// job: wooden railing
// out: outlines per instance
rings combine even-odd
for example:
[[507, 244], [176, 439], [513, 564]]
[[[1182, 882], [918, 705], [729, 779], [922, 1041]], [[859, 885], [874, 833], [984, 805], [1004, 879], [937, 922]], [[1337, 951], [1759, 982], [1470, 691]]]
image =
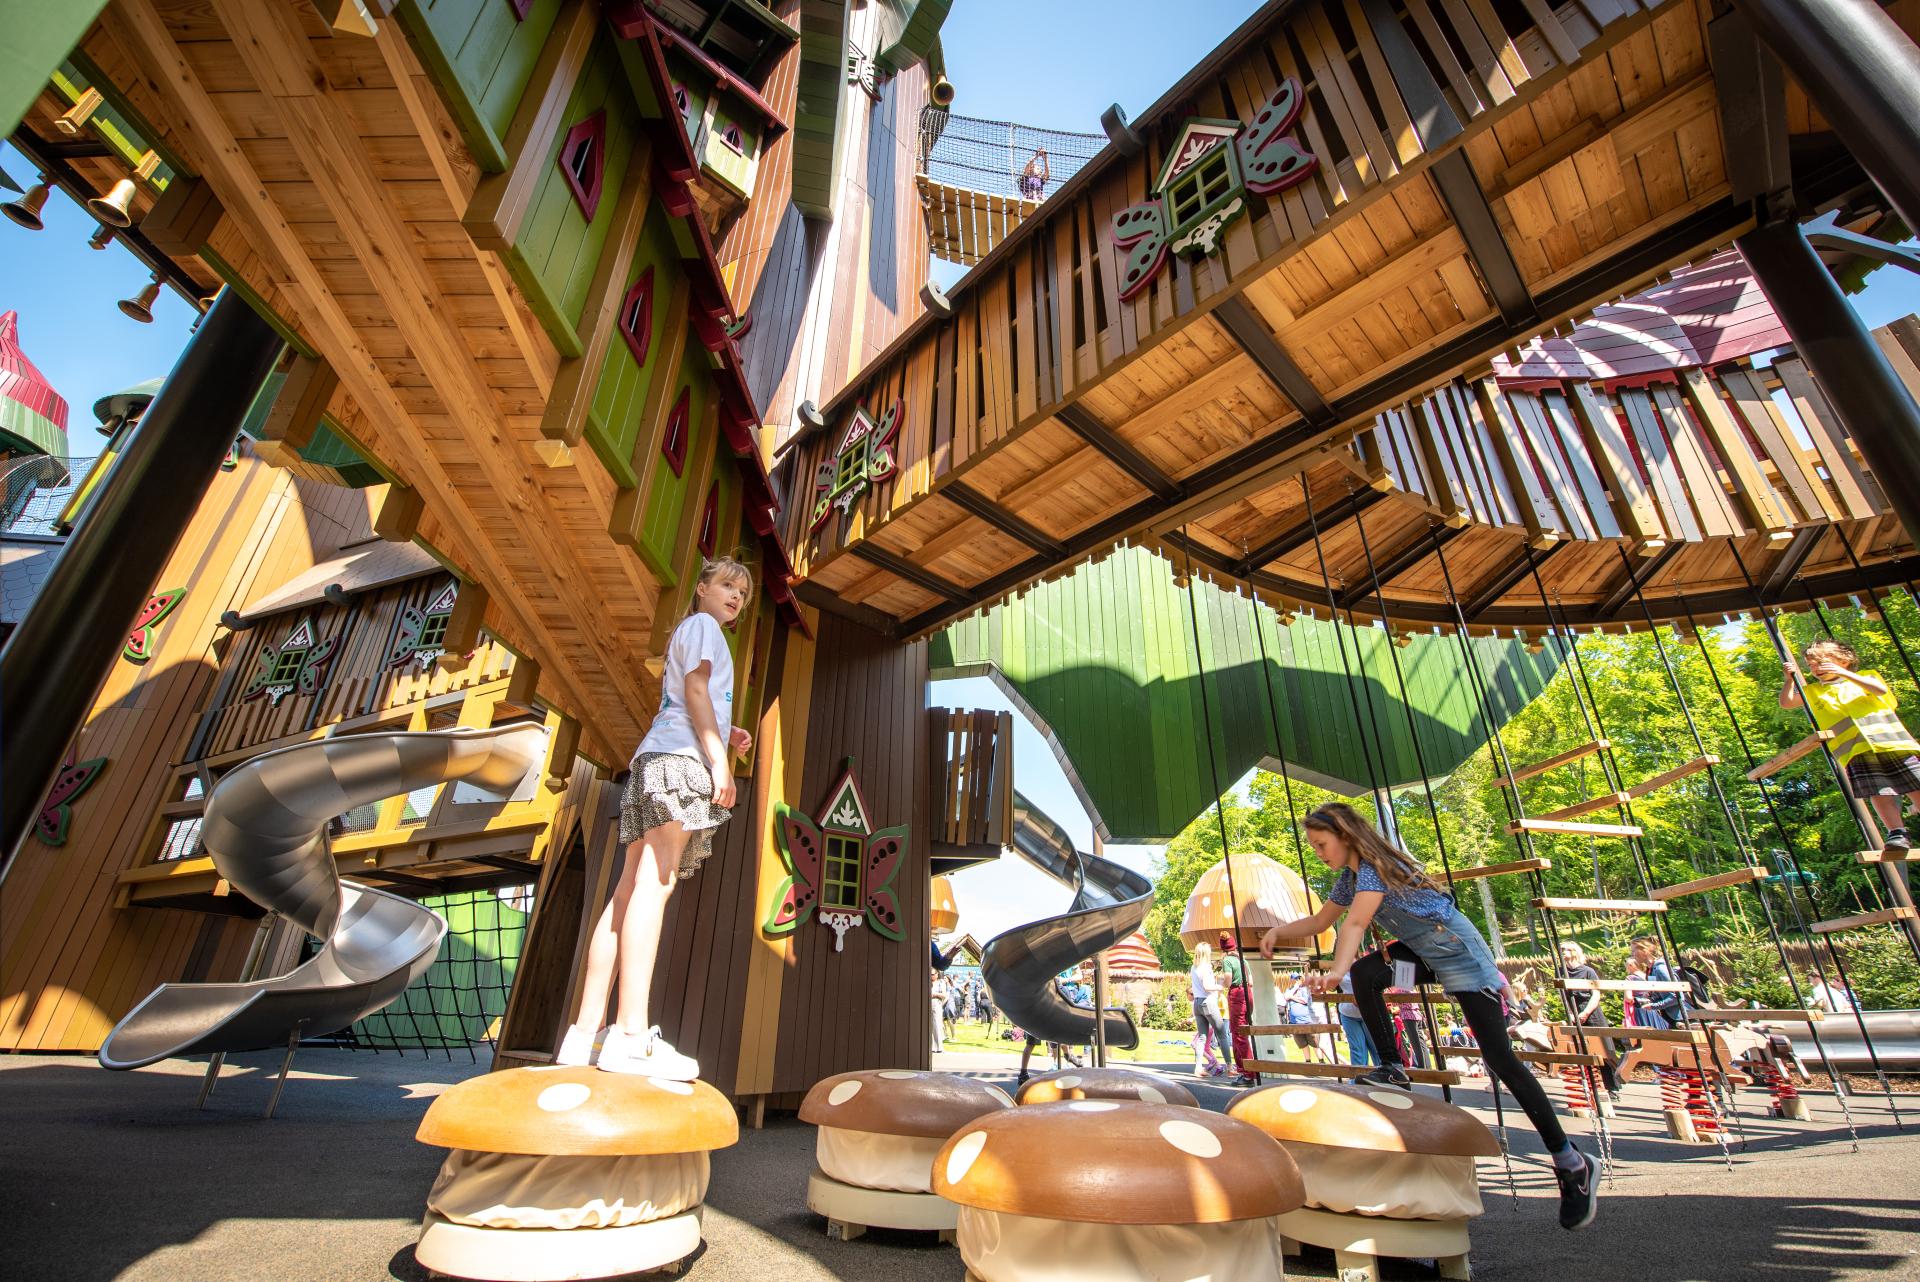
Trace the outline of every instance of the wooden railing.
[[932, 744], [932, 840], [936, 847], [955, 847], [990, 857], [1011, 840], [1013, 797], [1013, 740], [1012, 713], [932, 707], [927, 714]]

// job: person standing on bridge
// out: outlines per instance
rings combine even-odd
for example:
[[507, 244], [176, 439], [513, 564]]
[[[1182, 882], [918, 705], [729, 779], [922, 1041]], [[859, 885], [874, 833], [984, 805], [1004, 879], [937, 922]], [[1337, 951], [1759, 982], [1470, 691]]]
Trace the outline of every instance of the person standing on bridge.
[[[1308, 917], [1274, 926], [1261, 939], [1261, 952], [1268, 957], [1282, 938], [1312, 938], [1342, 918], [1331, 967], [1310, 977], [1313, 988], [1322, 993], [1338, 989], [1351, 972], [1355, 1001], [1382, 1060], [1380, 1067], [1357, 1078], [1357, 1085], [1412, 1089], [1391, 1030], [1385, 997], [1397, 962], [1413, 963], [1416, 983], [1438, 982], [1464, 1013], [1489, 1072], [1507, 1087], [1537, 1129], [1554, 1163], [1561, 1196], [1559, 1223], [1567, 1230], [1590, 1225], [1597, 1211], [1597, 1167], [1566, 1135], [1539, 1082], [1515, 1056], [1499, 996], [1506, 983], [1480, 933], [1414, 857], [1390, 844], [1351, 805], [1332, 803], [1311, 810], [1302, 824], [1317, 857], [1338, 875], [1321, 908]], [[1393, 943], [1364, 957], [1357, 956], [1369, 926], [1376, 923], [1397, 937]]]
[[[678, 1081], [696, 1080], [700, 1065], [670, 1045], [649, 1021], [648, 1002], [667, 901], [678, 882], [691, 878], [710, 854], [713, 832], [728, 819], [737, 798], [732, 759], [751, 750], [751, 734], [731, 724], [734, 670], [724, 628], [735, 621], [751, 596], [753, 577], [742, 563], [725, 557], [707, 562], [694, 588], [694, 607], [676, 627], [667, 648], [659, 709], [635, 754], [621, 805], [620, 835], [626, 855], [612, 899], [592, 928], [579, 1010], [553, 1062]], [[620, 981], [617, 1019], [603, 1029], [616, 967]]]
[[1805, 705], [1819, 728], [1826, 731], [1850, 723], [1829, 745], [1834, 757], [1844, 765], [1847, 791], [1854, 797], [1867, 800], [1886, 830], [1885, 850], [1906, 851], [1912, 847], [1902, 814], [1903, 798], [1920, 810], [1920, 745], [1907, 730], [1897, 712], [1897, 697], [1879, 672], [1854, 672], [1859, 657], [1852, 648], [1834, 640], [1819, 640], [1806, 647], [1804, 657], [1814, 682], [1801, 687], [1798, 668], [1788, 661], [1777, 702], [1784, 709]]

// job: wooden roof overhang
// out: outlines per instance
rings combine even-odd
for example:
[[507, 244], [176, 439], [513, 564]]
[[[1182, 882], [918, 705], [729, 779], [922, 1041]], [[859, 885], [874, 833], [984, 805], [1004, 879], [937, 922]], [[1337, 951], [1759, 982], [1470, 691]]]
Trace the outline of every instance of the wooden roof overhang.
[[[1354, 545], [1330, 570], [1336, 595], [1365, 574], [1345, 484], [1369, 485], [1357, 437], [1380, 413], [1452, 380], [1487, 374], [1496, 356], [1726, 245], [1752, 224], [1751, 203], [1735, 200], [1708, 51], [1706, 0], [1511, 5], [1291, 0], [1266, 6], [1135, 124], [1145, 148], [1132, 157], [1110, 145], [993, 250], [953, 291], [951, 315], [924, 315], [827, 405], [828, 430], [787, 448], [788, 528], [805, 599], [906, 636], [921, 635], [1129, 538], [1191, 550], [1202, 567], [1298, 600], [1326, 602], [1301, 499], [1302, 475], [1328, 513], [1321, 532]], [[1293, 136], [1320, 161], [1305, 183], [1248, 203], [1210, 256], [1174, 259], [1151, 285], [1124, 304], [1109, 219], [1141, 198], [1187, 118], [1251, 119], [1268, 94], [1290, 77], [1307, 99]], [[899, 399], [898, 471], [810, 534], [810, 491], [856, 403], [877, 413]], [[1518, 596], [1517, 554], [1534, 536], [1518, 525], [1448, 533], [1461, 599], [1479, 604], [1483, 624], [1546, 621]], [[1791, 81], [1785, 105], [1797, 199], [1808, 209], [1872, 199], [1865, 177]], [[1411, 620], [1440, 622], [1446, 597], [1434, 556], [1403, 563], [1438, 506], [1403, 494], [1375, 497], [1366, 526], [1375, 562], [1426, 594], [1406, 601]], [[1652, 540], [1578, 530], [1593, 546], [1547, 554], [1593, 621], [1622, 611], [1620, 550], [1659, 553]], [[1645, 584], [1662, 612], [1685, 600], [1738, 609], [1729, 543], [1747, 524], [1717, 539], [1719, 551], [1670, 555]], [[1781, 531], [1751, 521], [1744, 565], [1766, 575]], [[1877, 513], [1849, 545], [1867, 559], [1899, 536]], [[1817, 578], [1846, 552], [1822, 539], [1800, 568]], [[1910, 31], [1920, 25], [1920, 3], [1902, 0], [1889, 10]], [[1797, 510], [1785, 527], [1835, 518]], [[1707, 595], [1694, 597], [1696, 567], [1713, 578]], [[1379, 602], [1369, 586], [1350, 603]]]
[[[591, 449], [554, 454], [542, 424], [561, 356], [496, 253], [479, 248], [462, 222], [484, 174], [413, 45], [391, 20], [372, 39], [337, 34], [310, 5], [226, 0], [111, 0], [73, 57], [95, 75], [177, 177], [201, 179], [214, 198], [168, 226], [168, 244], [153, 240], [155, 190], [141, 183], [124, 241], [183, 293], [198, 299], [225, 283], [246, 293], [300, 355], [324, 362], [339, 383], [321, 405], [357, 449], [412, 492], [383, 512], [382, 532], [418, 539], [486, 591], [485, 627], [541, 666], [543, 695], [582, 723], [581, 751], [600, 762], [622, 761], [652, 712], [658, 689], [645, 673], [660, 584], [631, 546], [609, 536], [618, 484]], [[668, 110], [646, 116], [647, 164], [640, 188], [666, 207], [689, 283], [693, 324], [716, 328], [731, 304], [687, 185], [697, 172], [686, 135]], [[777, 501], [750, 431], [758, 416], [733, 342], [709, 344], [721, 427], [747, 494], [755, 497], [770, 596], [793, 619], [788, 562], [772, 524]], [[79, 200], [105, 192], [129, 167], [112, 149], [56, 143], [51, 121], [68, 106], [50, 86], [14, 138]], [[648, 83], [635, 85], [635, 99], [670, 102], [657, 32], [638, 5], [608, 5], [608, 22], [624, 21]], [[599, 22], [599, 6], [587, 4], [575, 20]]]

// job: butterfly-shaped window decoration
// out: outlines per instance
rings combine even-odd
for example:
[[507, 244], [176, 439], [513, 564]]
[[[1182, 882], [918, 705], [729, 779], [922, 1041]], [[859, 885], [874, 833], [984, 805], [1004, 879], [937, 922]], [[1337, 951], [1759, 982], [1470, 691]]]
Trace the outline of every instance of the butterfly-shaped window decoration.
[[95, 782], [109, 760], [102, 757], [75, 762], [70, 752], [67, 761], [58, 774], [46, 798], [34, 829], [35, 833], [44, 844], [57, 847], [65, 844], [72, 817], [72, 803]]
[[451, 614], [458, 595], [458, 581], [450, 579], [424, 607], [408, 605], [401, 611], [400, 630], [385, 665], [388, 669], [399, 668], [412, 661], [424, 670], [444, 652], [444, 641]]
[[774, 820], [778, 847], [790, 874], [777, 891], [763, 929], [769, 936], [789, 933], [813, 916], [835, 932], [835, 952], [843, 950], [845, 932], [864, 923], [891, 941], [904, 938], [900, 907], [892, 886], [905, 855], [910, 825], [875, 830], [850, 758], [817, 821], [783, 804], [776, 804]]
[[832, 456], [821, 464], [816, 476], [815, 501], [808, 533], [819, 530], [836, 506], [844, 513], [874, 483], [892, 477], [898, 469], [893, 447], [901, 420], [901, 402], [897, 397], [877, 421], [862, 407], [855, 407], [852, 420]]
[[1316, 169], [1319, 159], [1288, 135], [1306, 100], [1297, 81], [1289, 79], [1271, 94], [1250, 122], [1198, 118], [1187, 121], [1157, 176], [1150, 199], [1117, 212], [1110, 221], [1114, 245], [1127, 249], [1121, 272], [1120, 295], [1123, 302], [1143, 290], [1160, 272], [1169, 253], [1210, 254], [1217, 250], [1222, 229], [1245, 208], [1246, 194], [1271, 195], [1305, 180]]
[[161, 592], [149, 598], [137, 617], [123, 649], [123, 657], [134, 664], [145, 664], [153, 655], [153, 629], [172, 612], [186, 594], [186, 588], [182, 587]]
[[334, 650], [337, 636], [319, 642], [311, 617], [302, 620], [278, 646], [264, 646], [260, 653], [257, 671], [242, 695], [243, 702], [265, 695], [274, 706], [288, 694], [296, 691], [303, 696], [316, 694]]

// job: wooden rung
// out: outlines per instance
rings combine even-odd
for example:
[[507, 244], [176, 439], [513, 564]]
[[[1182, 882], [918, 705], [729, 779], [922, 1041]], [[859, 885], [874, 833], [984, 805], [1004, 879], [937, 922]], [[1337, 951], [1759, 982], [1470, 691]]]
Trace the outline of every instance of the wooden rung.
[[1649, 778], [1629, 787], [1626, 791], [1627, 797], [1637, 799], [1672, 783], [1709, 769], [1722, 760], [1717, 756], [1709, 754], [1694, 759], [1680, 766]]
[[1626, 838], [1643, 836], [1643, 829], [1636, 825], [1599, 824], [1540, 818], [1528, 818], [1508, 823], [1505, 830], [1510, 834], [1525, 832], [1535, 833]]
[[1689, 1011], [1689, 1018], [1706, 1022], [1822, 1022], [1826, 1017], [1825, 1011], [1792, 1008], [1782, 1009], [1695, 1008]]
[[1816, 750], [1835, 737], [1835, 730], [1817, 730], [1786, 750], [1746, 773], [1750, 781], [1762, 780], [1784, 769]]
[[1615, 980], [1608, 979], [1594, 980], [1567, 979], [1554, 981], [1550, 989], [1564, 988], [1569, 991], [1580, 992], [1627, 992], [1664, 992], [1687, 993], [1691, 991], [1691, 986], [1683, 981]]
[[1668, 886], [1657, 888], [1652, 892], [1655, 899], [1663, 901], [1761, 880], [1768, 875], [1761, 867], [1747, 867]]
[[[1879, 863], [1906, 862], [1920, 858], [1920, 850], [1910, 849], [1885, 849], [1876, 851], [1863, 851], [1856, 855], [1857, 861], [1864, 864]], [[1455, 873], [1456, 878], [1461, 874]]]
[[1570, 1035], [1590, 1039], [1704, 1043], [1707, 1034], [1697, 1029], [1657, 1029], [1638, 1027], [1567, 1025], [1555, 1025], [1557, 1029]]
[[1342, 1024], [1322, 1022], [1318, 1023], [1247, 1026], [1240, 1030], [1249, 1036], [1263, 1037], [1343, 1032]]
[[[1371, 1067], [1361, 1066], [1282, 1061], [1242, 1060], [1242, 1068], [1261, 1074], [1321, 1077], [1354, 1078], [1371, 1071]], [[1449, 1070], [1426, 1070], [1409, 1068], [1403, 1070], [1411, 1080], [1417, 1083], [1440, 1085], [1459, 1085], [1462, 1079], [1460, 1073]]]
[[[1523, 1062], [1547, 1065], [1563, 1065], [1599, 1067], [1604, 1061], [1603, 1056], [1582, 1053], [1529, 1051], [1515, 1049], [1515, 1057]], [[1479, 1047], [1443, 1046], [1437, 1048], [1441, 1058], [1461, 1057], [1470, 1058], [1483, 1058], [1483, 1051]]]
[[1916, 919], [1916, 909], [1904, 906], [1897, 906], [1844, 918], [1815, 923], [1811, 928], [1813, 933], [1829, 934], [1850, 929]]
[[1520, 781], [1611, 747], [1610, 740], [1599, 739], [1554, 756], [1513, 771], [1509, 776], [1494, 780], [1497, 787], [1508, 787]]
[[1629, 795], [1623, 791], [1609, 793], [1541, 814], [1537, 819], [1552, 821], [1571, 819], [1591, 812], [1621, 805], [1630, 800]]
[[1552, 860], [1545, 858], [1531, 858], [1507, 862], [1452, 870], [1451, 879], [1455, 881], [1468, 880], [1523, 872], [1551, 870]]
[[1662, 913], [1667, 911], [1667, 905], [1659, 900], [1544, 897], [1533, 899], [1532, 904], [1534, 908], [1551, 911]]

